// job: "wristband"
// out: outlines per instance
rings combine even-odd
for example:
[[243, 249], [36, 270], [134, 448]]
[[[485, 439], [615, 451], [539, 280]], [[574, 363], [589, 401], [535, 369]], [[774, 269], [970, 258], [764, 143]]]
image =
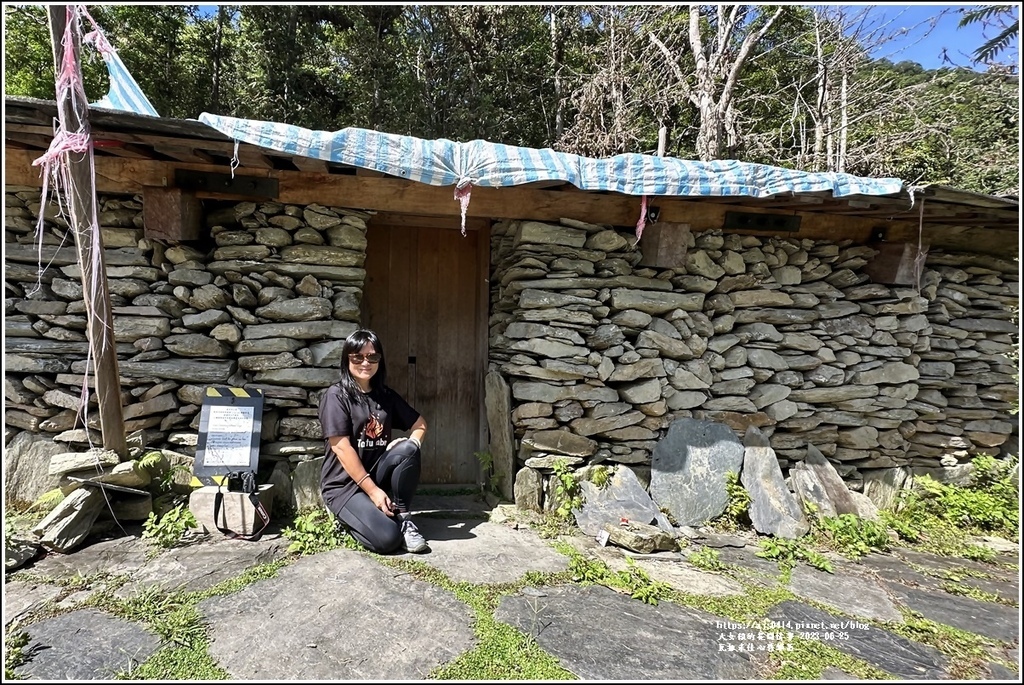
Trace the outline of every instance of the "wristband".
[[367, 472], [366, 474], [356, 482], [357, 487], [359, 487], [363, 481], [369, 478], [370, 474]]
[[422, 447], [420, 440], [416, 438], [410, 436], [409, 440], [415, 443], [418, 449]]

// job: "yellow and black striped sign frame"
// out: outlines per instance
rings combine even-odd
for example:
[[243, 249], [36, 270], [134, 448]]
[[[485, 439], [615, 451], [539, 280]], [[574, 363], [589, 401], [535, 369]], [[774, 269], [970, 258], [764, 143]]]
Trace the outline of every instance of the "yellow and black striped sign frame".
[[[202, 405], [196, 456], [193, 467], [194, 476], [203, 484], [216, 484], [224, 474], [234, 471], [258, 471], [259, 453], [264, 398], [261, 391], [225, 386], [207, 386]], [[207, 463], [208, 445], [222, 441], [244, 444], [245, 437], [239, 435], [240, 431], [234, 431], [229, 433], [216, 431], [210, 436], [211, 413], [217, 412], [219, 407], [252, 407], [252, 419], [247, 427], [249, 452], [247, 464], [237, 463], [227, 464]]]

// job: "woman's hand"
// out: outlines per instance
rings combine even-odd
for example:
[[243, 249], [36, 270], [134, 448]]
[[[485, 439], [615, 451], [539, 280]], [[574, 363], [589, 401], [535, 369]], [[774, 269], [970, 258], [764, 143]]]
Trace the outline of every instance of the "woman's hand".
[[385, 491], [378, 487], [370, 496], [371, 500], [375, 506], [388, 516], [393, 516], [393, 504]]

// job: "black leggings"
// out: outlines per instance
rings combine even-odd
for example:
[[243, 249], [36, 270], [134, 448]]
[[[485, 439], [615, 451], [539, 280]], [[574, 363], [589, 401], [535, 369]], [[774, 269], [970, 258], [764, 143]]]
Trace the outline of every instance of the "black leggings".
[[[363, 545], [376, 553], [385, 554], [397, 550], [404, 541], [398, 516], [390, 517], [375, 506], [369, 496], [359, 489], [340, 510], [334, 512], [350, 530], [353, 536]], [[419, 481], [421, 468], [420, 450], [413, 441], [404, 440], [390, 450], [384, 453], [370, 472], [371, 479], [388, 494], [400, 512], [408, 512]]]

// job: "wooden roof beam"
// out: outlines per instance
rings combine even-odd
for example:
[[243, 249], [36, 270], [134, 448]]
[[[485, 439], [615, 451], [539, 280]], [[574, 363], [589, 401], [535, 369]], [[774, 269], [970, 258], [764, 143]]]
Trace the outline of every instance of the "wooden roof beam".
[[[254, 168], [245, 170], [247, 175], [279, 179], [279, 203], [318, 204], [418, 215], [459, 216], [459, 203], [453, 200], [451, 186], [433, 186], [397, 178], [366, 178], [353, 175], [305, 173]], [[564, 217], [600, 224], [634, 227], [639, 216], [641, 198], [614, 193], [569, 192], [518, 187], [492, 188], [473, 188], [467, 216], [489, 219], [528, 219], [552, 222]], [[835, 239], [839, 236], [866, 244], [879, 227], [887, 228], [887, 240], [918, 240], [918, 222], [914, 216], [899, 220], [845, 216], [839, 226], [834, 215], [827, 212], [772, 211], [749, 198], [745, 212], [801, 216], [800, 232], [785, 235], [792, 238]], [[195, 165], [104, 157], [96, 159], [98, 192], [137, 193], [146, 185], [163, 186], [175, 167], [224, 173], [224, 165]], [[997, 232], [980, 227], [971, 232], [946, 234], [929, 225], [925, 226], [929, 244], [972, 252], [982, 251], [994, 254], [1017, 254], [1017, 233], [1014, 229]], [[696, 201], [692, 198], [657, 197], [655, 202], [661, 209], [660, 222], [688, 224], [695, 232], [723, 227], [725, 212], [735, 210], [733, 206]], [[40, 179], [31, 173], [33, 154], [27, 151], [9, 150], [4, 159], [8, 184], [40, 186]]]

